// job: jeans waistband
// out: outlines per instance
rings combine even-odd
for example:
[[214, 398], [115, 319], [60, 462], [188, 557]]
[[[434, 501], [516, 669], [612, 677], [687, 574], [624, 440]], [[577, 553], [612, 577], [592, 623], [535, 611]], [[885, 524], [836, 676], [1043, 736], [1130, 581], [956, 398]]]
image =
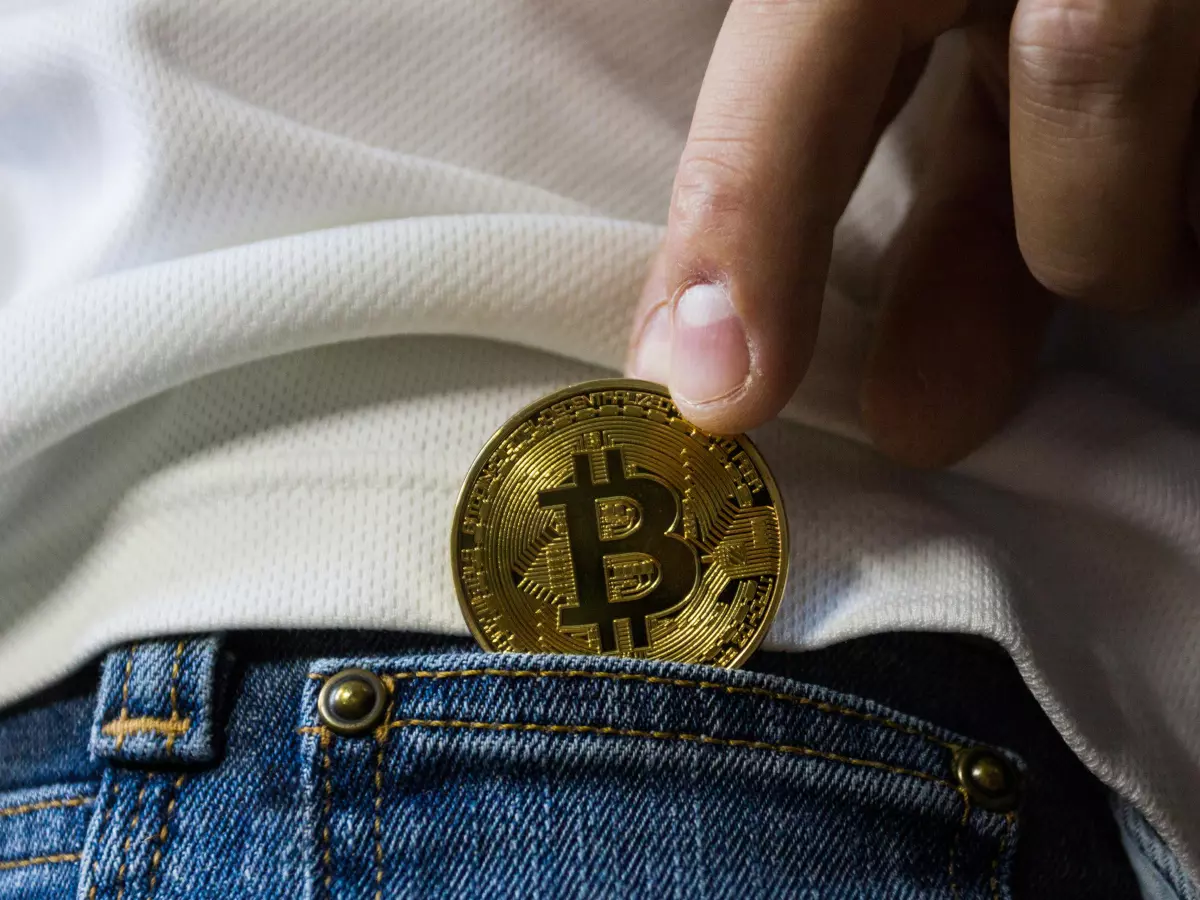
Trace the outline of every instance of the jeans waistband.
[[[1133, 897], [1136, 891], [1102, 788], [1068, 751], [1001, 651], [989, 644], [937, 635], [880, 635], [805, 654], [758, 654], [744, 673], [613, 660], [486, 656], [456, 638], [372, 633], [271, 633], [160, 640], [114, 650], [95, 671], [0, 718], [0, 800], [42, 822], [42, 829], [0, 829], [0, 860], [56, 860], [19, 870], [31, 877], [73, 879], [97, 900], [174, 897], [222, 841], [235, 840], [279, 878], [284, 870], [314, 898], [353, 896], [382, 871], [385, 884], [400, 890], [400, 860], [422, 858], [428, 844], [450, 848], [475, 832], [434, 829], [437, 816], [491, 809], [496, 791], [520, 785], [523, 810], [543, 784], [545, 815], [567, 828], [598, 814], [633, 816], [627, 828], [646, 830], [639, 806], [604, 779], [650, 791], [645, 802], [667, 818], [657, 826], [664, 852], [685, 852], [690, 815], [720, 830], [702, 811], [732, 802], [734, 785], [757, 791], [755, 771], [775, 780], [794, 807], [762, 794], [763, 815], [790, 827], [813, 829], [818, 809], [836, 818], [803, 840], [846, 840], [848, 797], [867, 804], [860, 826], [929, 832], [932, 848], [918, 843], [898, 852], [929, 856], [924, 877], [961, 896], [1006, 896], [1008, 883], [1031, 896]], [[964, 803], [953, 762], [960, 746], [978, 744], [1012, 748], [1029, 761], [1018, 842], [1013, 819]], [[389, 681], [392, 701], [385, 739], [333, 736], [317, 714], [316, 697], [328, 675], [358, 665]], [[598, 778], [599, 807], [569, 815], [554, 801], [574, 779]], [[679, 806], [657, 795], [658, 781], [705, 771], [704, 781], [676, 781]], [[730, 827], [771, 830], [740, 805], [728, 806]], [[471, 794], [472, 779], [487, 776], [494, 787]], [[825, 775], [796, 782], [809, 764]], [[726, 761], [733, 768], [709, 771], [705, 760]], [[513, 835], [528, 830], [524, 820], [512, 822]], [[394, 862], [378, 868], [376, 851]]]
[[90, 743], [90, 751], [95, 758], [133, 764], [148, 764], [165, 762], [202, 763], [216, 759], [213, 719], [217, 690], [218, 659], [222, 642], [216, 637], [135, 643], [109, 654], [104, 662]]

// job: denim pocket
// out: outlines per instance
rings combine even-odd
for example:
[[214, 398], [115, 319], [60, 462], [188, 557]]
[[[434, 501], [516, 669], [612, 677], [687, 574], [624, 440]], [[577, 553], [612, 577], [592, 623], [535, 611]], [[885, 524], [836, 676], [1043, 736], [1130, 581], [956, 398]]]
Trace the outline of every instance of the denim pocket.
[[69, 896], [74, 892], [89, 819], [93, 810], [97, 786], [94, 782], [81, 782], [0, 793], [0, 900], [25, 900], [29, 898], [52, 896]]
[[[771, 676], [629, 660], [468, 653], [442, 656], [325, 660], [313, 668], [301, 711], [308, 893], [311, 898], [458, 897], [857, 897], [1006, 898], [1019, 817], [977, 807], [954, 775], [955, 755], [973, 742], [862, 700]], [[348, 666], [371, 669], [392, 687], [387, 725], [364, 737], [338, 736], [322, 726], [315, 707], [322, 680]]]

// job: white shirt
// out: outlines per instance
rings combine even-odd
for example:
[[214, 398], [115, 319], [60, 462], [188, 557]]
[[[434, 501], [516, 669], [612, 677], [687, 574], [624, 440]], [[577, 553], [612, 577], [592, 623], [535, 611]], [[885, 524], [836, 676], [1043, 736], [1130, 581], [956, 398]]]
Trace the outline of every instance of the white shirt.
[[[96, 0], [8, 2], [0, 10], [0, 704], [28, 695], [119, 641], [162, 633], [257, 627], [368, 627], [463, 632], [446, 551], [456, 490], [484, 440], [520, 406], [554, 389], [619, 368], [641, 277], [662, 233], [672, 176], [724, 5], [690, 0], [580, 2], [429, 0]], [[921, 474], [891, 466], [863, 442], [853, 399], [874, 309], [873, 263], [907, 206], [926, 124], [959, 60], [947, 45], [913, 106], [885, 142], [841, 226], [815, 367], [782, 419], [754, 434], [782, 489], [791, 522], [790, 582], [767, 646], [800, 649], [880, 630], [921, 629], [983, 634], [1003, 643], [1066, 740], [1101, 779], [1136, 804], [1196, 873], [1200, 849], [1200, 316], [1160, 325], [1066, 319], [1030, 407], [998, 438], [953, 472]]]

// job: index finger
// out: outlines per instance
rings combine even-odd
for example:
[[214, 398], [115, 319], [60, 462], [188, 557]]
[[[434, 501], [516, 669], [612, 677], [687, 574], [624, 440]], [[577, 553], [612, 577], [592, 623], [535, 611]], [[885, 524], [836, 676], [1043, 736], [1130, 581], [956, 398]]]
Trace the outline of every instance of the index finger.
[[961, 1], [880, 3], [870, 0], [733, 0], [710, 61], [676, 179], [664, 251], [666, 295], [671, 315], [670, 389], [684, 414], [706, 429], [729, 433], [753, 427], [776, 414], [794, 391], [812, 355], [834, 229], [872, 147], [875, 123], [902, 52], [909, 46], [926, 41], [959, 18]]

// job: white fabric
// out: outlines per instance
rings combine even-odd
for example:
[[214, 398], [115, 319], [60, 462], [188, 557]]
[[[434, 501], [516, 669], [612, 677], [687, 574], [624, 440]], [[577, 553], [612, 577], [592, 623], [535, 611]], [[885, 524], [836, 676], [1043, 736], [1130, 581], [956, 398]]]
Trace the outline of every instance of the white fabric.
[[[455, 492], [478, 447], [519, 406], [554, 388], [619, 367], [642, 272], [660, 236], [674, 167], [723, 6], [695, 1], [288, 0], [63, 0], [0, 4], [0, 704], [23, 697], [123, 639], [161, 633], [255, 626], [373, 627], [462, 631], [446, 553]], [[951, 46], [874, 162], [841, 229], [816, 367], [784, 418], [755, 435], [784, 490], [792, 534], [791, 583], [768, 645], [800, 649], [883, 629], [928, 629], [986, 634], [1005, 645], [1068, 742], [1100, 777], [1145, 812], [1196, 872], [1200, 848], [1200, 320], [1111, 328], [1099, 319], [1063, 323], [1059, 352], [1026, 413], [1003, 435], [953, 473], [918, 474], [889, 465], [862, 442], [855, 414], [856, 375], [873, 313], [873, 262], [907, 205], [922, 135], [957, 60]]]

